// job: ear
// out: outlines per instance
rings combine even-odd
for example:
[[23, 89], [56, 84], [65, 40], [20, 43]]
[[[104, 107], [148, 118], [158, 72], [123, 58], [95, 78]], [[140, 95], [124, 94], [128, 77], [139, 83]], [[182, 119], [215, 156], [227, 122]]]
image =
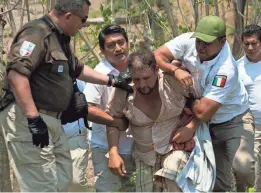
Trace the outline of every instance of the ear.
[[72, 14], [71, 12], [67, 12], [67, 14], [66, 12], [64, 16], [65, 20], [69, 20], [71, 18]]
[[222, 38], [220, 42], [221, 42], [222, 46], [225, 44], [227, 39], [226, 38], [225, 36], [224, 38]]
[[106, 50], [101, 47], [99, 47], [102, 54], [104, 54], [105, 51]]
[[159, 68], [158, 63], [155, 67], [155, 72], [158, 72], [159, 70]]

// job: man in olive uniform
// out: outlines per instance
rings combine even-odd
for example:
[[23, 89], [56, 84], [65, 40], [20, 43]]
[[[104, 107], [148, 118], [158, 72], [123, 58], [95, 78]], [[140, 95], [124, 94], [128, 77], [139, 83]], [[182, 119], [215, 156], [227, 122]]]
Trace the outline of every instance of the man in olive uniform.
[[15, 100], [5, 107], [0, 114], [0, 123], [1, 129], [5, 138], [8, 150], [13, 159], [13, 168], [19, 184], [21, 191], [32, 192], [48, 192], [67, 191], [69, 185], [72, 179], [72, 163], [66, 136], [62, 128], [60, 119], [61, 112], [65, 111], [69, 104], [73, 93], [73, 78], [77, 78], [84, 81], [99, 84], [124, 88], [126, 82], [119, 77], [108, 76], [101, 74], [82, 64], [72, 53], [70, 49], [70, 36], [74, 36], [81, 28], [85, 27], [90, 5], [89, 0], [58, 0], [54, 8], [48, 14], [41, 18], [30, 22], [23, 26], [14, 38], [8, 58], [6, 82], [4, 89], [13, 93]]

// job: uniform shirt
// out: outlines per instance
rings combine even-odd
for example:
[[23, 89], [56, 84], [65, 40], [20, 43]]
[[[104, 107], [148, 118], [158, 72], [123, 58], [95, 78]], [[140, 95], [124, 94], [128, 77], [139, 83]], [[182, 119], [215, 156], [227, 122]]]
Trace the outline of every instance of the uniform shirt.
[[186, 102], [183, 92], [178, 83], [172, 76], [166, 74], [159, 71], [158, 79], [159, 81], [159, 93], [162, 104], [160, 112], [158, 117], [156, 121], [151, 119], [145, 115], [142, 111], [135, 107], [134, 102], [137, 90], [133, 87], [134, 92], [130, 94], [126, 100], [126, 91], [119, 89], [115, 89], [107, 106], [107, 112], [112, 115], [121, 116], [123, 115], [127, 117], [130, 123], [130, 128], [132, 132], [135, 143], [135, 152], [144, 163], [153, 166], [155, 165], [156, 157], [156, 152], [160, 154], [165, 154], [172, 150], [172, 144], [169, 144], [169, 141], [174, 128], [176, 128], [179, 122], [181, 114]]
[[[70, 37], [66, 36], [59, 27], [52, 22], [47, 14], [43, 18], [48, 22], [46, 23], [40, 19], [34, 20], [28, 23], [21, 28], [15, 37], [8, 55], [7, 72], [13, 70], [20, 73], [29, 79], [33, 99], [37, 108], [58, 112], [64, 111], [68, 106], [73, 90], [73, 84], [71, 76], [69, 74], [70, 69], [69, 64], [70, 60], [75, 67], [71, 74], [77, 78], [83, 69], [83, 65], [79, 63], [77, 59], [71, 54], [69, 45]], [[5, 89], [9, 89], [9, 86], [5, 84]]]
[[165, 44], [170, 51], [173, 55], [175, 59], [181, 60], [185, 67], [191, 72], [192, 76], [198, 79], [196, 82], [197, 86], [201, 87], [202, 96], [210, 99], [222, 104], [222, 105], [214, 115], [211, 120], [211, 123], [222, 123], [228, 121], [232, 119], [236, 116], [245, 112], [248, 108], [248, 96], [243, 84], [239, 79], [238, 74], [236, 63], [231, 53], [229, 46], [227, 42], [225, 44], [218, 55], [214, 59], [200, 63], [195, 46], [195, 38], [190, 38], [193, 33], [186, 33], [177, 37], [170, 41]]
[[[82, 118], [74, 122], [70, 123], [68, 123], [64, 125], [63, 126], [65, 132], [68, 137], [71, 137], [79, 135], [85, 135], [87, 131], [87, 128], [85, 126], [84, 121]], [[77, 81], [77, 85], [80, 91], [83, 92], [84, 88], [86, 84], [85, 82], [80, 80], [75, 80]]]
[[[108, 100], [110, 94], [114, 88], [112, 87], [108, 87], [104, 85], [100, 85], [87, 83], [87, 84], [84, 90], [84, 93], [88, 102], [88, 103], [92, 103], [95, 104], [102, 109], [105, 110]], [[92, 147], [98, 147], [104, 149], [108, 149], [108, 144], [107, 140], [106, 127], [107, 126], [95, 123], [92, 123], [92, 130], [89, 134], [89, 139], [91, 143]], [[119, 149], [119, 153], [122, 154], [128, 154], [132, 152], [132, 147], [133, 141], [132, 137], [128, 134], [128, 131], [122, 131], [120, 134]], [[95, 68], [95, 70], [101, 73], [105, 74], [109, 74], [118, 75], [119, 71], [112, 66], [107, 60], [102, 60]]]
[[255, 119], [255, 123], [259, 125], [261, 125], [261, 98], [260, 94], [261, 90], [261, 61], [254, 63], [249, 61], [246, 56], [243, 56], [242, 58], [237, 61], [238, 65], [239, 74], [239, 78], [242, 80], [249, 95], [249, 104], [250, 108], [253, 113]]

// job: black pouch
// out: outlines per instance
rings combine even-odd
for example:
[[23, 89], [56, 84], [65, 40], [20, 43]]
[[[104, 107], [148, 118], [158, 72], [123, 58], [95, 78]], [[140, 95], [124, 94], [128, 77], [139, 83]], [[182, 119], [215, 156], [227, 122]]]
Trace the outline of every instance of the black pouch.
[[90, 129], [87, 119], [88, 113], [88, 104], [85, 96], [84, 93], [80, 92], [77, 85], [76, 80], [74, 80], [74, 84], [73, 86], [74, 92], [69, 105], [67, 109], [63, 112], [61, 118], [61, 122], [63, 125], [65, 124], [74, 122], [82, 118], [84, 119], [84, 123], [86, 127], [86, 128]]
[[5, 91], [4, 95], [3, 96], [0, 100], [0, 112], [4, 110], [9, 104], [15, 101], [15, 98], [12, 92], [10, 91]]

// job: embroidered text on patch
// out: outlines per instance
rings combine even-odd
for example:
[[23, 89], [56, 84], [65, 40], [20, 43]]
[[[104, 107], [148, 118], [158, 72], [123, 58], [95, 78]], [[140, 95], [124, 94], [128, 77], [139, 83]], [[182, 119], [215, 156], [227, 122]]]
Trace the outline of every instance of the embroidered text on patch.
[[20, 55], [23, 56], [30, 56], [34, 49], [36, 45], [33, 43], [28, 41], [24, 41], [20, 49]]
[[216, 75], [213, 81], [212, 85], [215, 86], [220, 87], [224, 87], [226, 82], [227, 76], [223, 75]]

